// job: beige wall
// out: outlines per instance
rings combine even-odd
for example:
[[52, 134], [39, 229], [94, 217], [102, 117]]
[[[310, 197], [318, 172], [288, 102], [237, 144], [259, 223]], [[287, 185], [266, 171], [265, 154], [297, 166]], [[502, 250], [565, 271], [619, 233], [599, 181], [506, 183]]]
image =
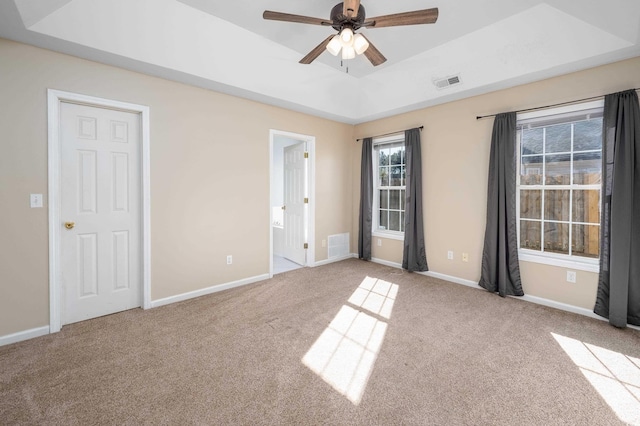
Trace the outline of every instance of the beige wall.
[[[0, 178], [0, 336], [49, 325], [47, 198], [43, 209], [29, 209], [29, 193], [47, 193], [47, 125], [46, 90], [50, 88], [150, 106], [151, 123], [151, 260], [152, 300], [268, 273], [269, 265], [269, 129], [275, 129], [316, 136], [316, 260], [326, 259], [326, 248], [321, 247], [321, 240], [332, 234], [351, 232], [352, 192], [347, 182], [352, 182], [351, 159], [353, 126], [334, 122], [96, 63], [0, 39], [0, 129], [1, 133]], [[228, 267], [225, 262], [227, 254], [233, 254], [234, 264]]]
[[[432, 271], [477, 282], [479, 276], [486, 207], [486, 184], [492, 119], [476, 121], [476, 115], [521, 109], [599, 95], [640, 86], [640, 58], [371, 122], [354, 127], [84, 60], [0, 39], [0, 129], [2, 133], [0, 164], [0, 336], [48, 325], [49, 318], [47, 200], [43, 209], [29, 209], [29, 193], [47, 193], [47, 127], [46, 88], [51, 88], [150, 106], [151, 116], [151, 204], [152, 296], [153, 300], [267, 273], [269, 261], [269, 203], [268, 164], [269, 128], [316, 136], [316, 260], [326, 259], [327, 254], [320, 242], [331, 234], [351, 232], [353, 252], [357, 246], [360, 145], [354, 139], [422, 125], [425, 223], [428, 262]], [[579, 271], [576, 284], [565, 283], [565, 269], [523, 262], [521, 269], [525, 293], [591, 309], [596, 291], [596, 274]], [[379, 248], [374, 237], [373, 257], [399, 263], [402, 256], [402, 243], [384, 238]], [[234, 255], [234, 265], [226, 266], [224, 257]], [[446, 259], [447, 249], [456, 252], [453, 262]], [[469, 253], [469, 262], [460, 261], [463, 251]]]
[[[424, 109], [356, 126], [355, 137], [360, 138], [423, 125], [422, 140], [424, 221], [428, 263], [431, 271], [478, 282], [479, 278], [486, 213], [486, 190], [493, 119], [476, 120], [476, 116], [528, 108], [575, 100], [640, 87], [640, 57], [617, 63], [467, 99]], [[521, 261], [521, 273], [525, 293], [588, 309], [593, 309], [597, 285], [597, 274], [579, 271], [576, 284], [566, 282], [566, 269]], [[402, 262], [402, 245], [398, 241], [383, 239], [381, 248], [377, 246], [375, 236], [372, 257], [394, 262]], [[359, 170], [361, 143], [355, 143], [352, 154], [354, 206], [359, 199]], [[353, 229], [357, 230], [358, 208], [353, 213]], [[453, 250], [455, 255], [453, 262], [447, 259], [447, 250]], [[461, 262], [462, 252], [469, 253], [469, 262]], [[357, 248], [357, 234], [351, 244]]]

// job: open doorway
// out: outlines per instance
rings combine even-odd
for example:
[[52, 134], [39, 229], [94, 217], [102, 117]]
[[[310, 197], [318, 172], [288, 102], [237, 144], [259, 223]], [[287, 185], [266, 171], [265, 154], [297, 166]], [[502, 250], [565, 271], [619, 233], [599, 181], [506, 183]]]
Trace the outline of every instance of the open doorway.
[[313, 177], [314, 164], [313, 159], [315, 137], [273, 130], [270, 134], [270, 276], [314, 264], [313, 237], [314, 222]]

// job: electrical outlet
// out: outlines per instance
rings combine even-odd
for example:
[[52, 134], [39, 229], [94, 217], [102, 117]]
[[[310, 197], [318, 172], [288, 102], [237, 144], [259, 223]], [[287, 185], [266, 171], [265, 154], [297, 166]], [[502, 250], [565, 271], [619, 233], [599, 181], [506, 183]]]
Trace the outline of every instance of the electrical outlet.
[[469, 261], [469, 257], [468, 253], [462, 253], [462, 260], [463, 262], [467, 262]]
[[228, 255], [226, 259], [227, 265], [231, 265], [232, 263], [232, 255]]
[[382, 241], [379, 237], [377, 240], [377, 246], [382, 246]]
[[569, 269], [566, 273], [566, 281], [572, 283], [576, 283], [576, 271], [569, 271]]
[[322, 243], [322, 246], [323, 248], [326, 247], [326, 241], [324, 238], [321, 243]]
[[449, 260], [453, 260], [454, 256], [454, 252], [450, 250], [447, 253], [447, 259]]

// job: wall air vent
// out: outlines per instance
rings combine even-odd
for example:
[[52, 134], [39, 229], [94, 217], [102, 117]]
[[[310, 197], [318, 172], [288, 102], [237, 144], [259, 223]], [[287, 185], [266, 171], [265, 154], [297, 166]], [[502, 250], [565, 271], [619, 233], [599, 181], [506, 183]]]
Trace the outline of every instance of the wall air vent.
[[438, 79], [434, 79], [433, 82], [437, 89], [443, 89], [448, 87], [462, 83], [459, 75], [453, 75], [455, 76], [451, 76], [444, 78]]
[[350, 240], [349, 233], [342, 233], [344, 234], [328, 235], [328, 259], [332, 259], [337, 258], [344, 257], [349, 255], [349, 242]]

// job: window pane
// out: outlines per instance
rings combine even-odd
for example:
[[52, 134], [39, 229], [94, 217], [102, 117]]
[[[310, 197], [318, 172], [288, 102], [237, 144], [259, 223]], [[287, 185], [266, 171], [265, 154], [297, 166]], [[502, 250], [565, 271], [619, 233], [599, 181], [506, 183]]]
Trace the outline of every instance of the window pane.
[[520, 193], [520, 217], [523, 218], [537, 219], [541, 219], [541, 190], [522, 190]]
[[544, 201], [545, 205], [544, 210], [544, 219], [547, 220], [569, 221], [570, 197], [570, 190], [545, 190]]
[[556, 125], [545, 127], [546, 132], [545, 139], [545, 153], [562, 152], [571, 152], [571, 123], [570, 123]]
[[521, 146], [522, 155], [535, 154], [543, 154], [543, 128], [536, 128], [534, 129], [523, 129], [522, 132], [522, 148]]
[[541, 250], [541, 222], [527, 221], [520, 221], [520, 247], [523, 248], [535, 250]]
[[400, 208], [400, 190], [390, 190], [389, 193], [390, 199], [389, 208], [392, 209], [399, 210]]
[[400, 190], [400, 209], [404, 211], [405, 209], [405, 196], [406, 198], [405, 192], [407, 191], [403, 190]]
[[384, 166], [389, 165], [389, 150], [387, 149], [380, 149], [379, 152], [379, 166]]
[[389, 208], [388, 203], [389, 190], [380, 190], [380, 208], [383, 209], [387, 209]]
[[546, 116], [540, 116], [518, 124], [518, 136], [521, 145], [519, 163], [520, 171], [518, 179], [520, 201], [518, 207], [520, 247], [552, 253], [598, 258], [600, 232], [602, 167], [602, 140], [603, 126], [601, 109], [577, 111], [575, 115], [556, 115], [552, 111]]
[[405, 230], [405, 214], [406, 213], [402, 212], [400, 214], [400, 229], [403, 233]]
[[401, 169], [401, 177], [402, 181], [401, 186], [406, 186], [406, 167], [403, 165]]
[[388, 211], [386, 210], [380, 210], [380, 214], [379, 227], [380, 230], [384, 230], [388, 229]]
[[400, 231], [400, 212], [396, 211], [390, 211], [389, 214], [389, 230], [398, 231]]
[[570, 185], [571, 159], [571, 154], [565, 154], [563, 155], [552, 155], [546, 156], [546, 162], [545, 166], [546, 174], [545, 184], [550, 185]]
[[600, 190], [574, 190], [573, 197], [572, 220], [576, 222], [581, 222], [599, 224], [600, 222]]
[[521, 185], [537, 185], [542, 184], [543, 156], [531, 156], [529, 157], [522, 157], [521, 164]]
[[602, 118], [594, 119], [574, 123], [574, 151], [595, 150], [600, 150], [602, 145]]
[[580, 153], [574, 154], [574, 184], [600, 184], [601, 180], [601, 170], [602, 166], [601, 159], [601, 152], [594, 152], [590, 153]]
[[389, 186], [389, 167], [379, 167], [379, 186]]
[[390, 164], [393, 165], [398, 165], [402, 163], [402, 151], [405, 150], [401, 147], [395, 147], [390, 149]]
[[553, 222], [544, 222], [544, 245], [545, 251], [565, 254], [569, 254], [569, 225]]
[[573, 225], [572, 232], [572, 254], [575, 255], [597, 258], [599, 255], [599, 245], [600, 227], [597, 225]]
[[401, 174], [401, 167], [399, 166], [391, 166], [391, 173], [390, 186], [400, 186], [402, 185]]

